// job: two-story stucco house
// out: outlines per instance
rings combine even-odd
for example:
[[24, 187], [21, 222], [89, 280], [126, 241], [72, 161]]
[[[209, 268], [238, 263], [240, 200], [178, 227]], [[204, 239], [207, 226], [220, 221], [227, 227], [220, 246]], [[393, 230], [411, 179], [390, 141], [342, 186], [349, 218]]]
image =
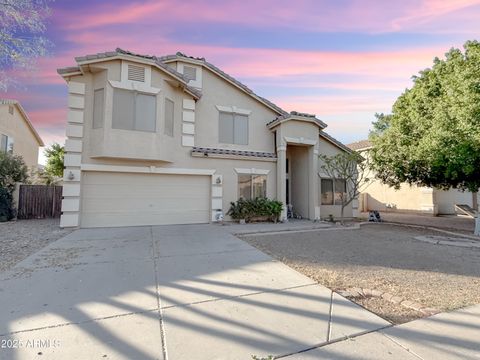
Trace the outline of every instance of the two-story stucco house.
[[342, 187], [319, 174], [318, 153], [332, 154], [350, 150], [324, 132], [326, 124], [312, 115], [286, 112], [271, 102], [257, 95], [244, 85], [202, 58], [192, 58], [180, 53], [162, 57], [138, 55], [119, 49], [109, 52], [75, 58], [78, 65], [58, 70], [69, 86], [68, 117], [61, 227], [94, 227], [202, 223], [217, 221], [219, 213], [227, 213], [231, 202], [239, 198], [270, 197], [292, 205], [294, 213], [309, 219], [338, 215], [340, 206], [335, 204]]
[[38, 159], [39, 147], [44, 146], [43, 142], [39, 135], [33, 126], [21, 104], [17, 100], [0, 99], [0, 151], [7, 152], [22, 156], [26, 165], [30, 168], [37, 168], [38, 164]]

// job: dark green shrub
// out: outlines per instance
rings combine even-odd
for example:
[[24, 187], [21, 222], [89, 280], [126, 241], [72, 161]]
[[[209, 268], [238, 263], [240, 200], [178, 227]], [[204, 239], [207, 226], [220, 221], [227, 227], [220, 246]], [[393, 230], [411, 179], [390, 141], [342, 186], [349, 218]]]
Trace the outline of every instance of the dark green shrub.
[[13, 207], [13, 199], [11, 194], [7, 189], [3, 188], [0, 187], [0, 222], [10, 221], [13, 217], [14, 218], [15, 213]]
[[266, 198], [257, 198], [249, 200], [241, 199], [235, 202], [231, 202], [230, 210], [226, 213], [233, 219], [238, 220], [244, 219], [248, 222], [255, 220], [262, 220], [277, 221], [283, 208], [283, 204], [279, 201]]

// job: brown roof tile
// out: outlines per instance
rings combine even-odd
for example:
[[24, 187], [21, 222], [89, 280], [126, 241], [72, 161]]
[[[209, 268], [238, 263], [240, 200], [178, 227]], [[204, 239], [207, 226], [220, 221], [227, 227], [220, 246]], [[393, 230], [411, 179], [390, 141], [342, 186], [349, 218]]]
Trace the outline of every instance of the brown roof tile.
[[370, 141], [366, 139], [365, 139], [346, 145], [352, 150], [356, 150], [354, 151], [366, 149], [372, 147], [372, 145]]

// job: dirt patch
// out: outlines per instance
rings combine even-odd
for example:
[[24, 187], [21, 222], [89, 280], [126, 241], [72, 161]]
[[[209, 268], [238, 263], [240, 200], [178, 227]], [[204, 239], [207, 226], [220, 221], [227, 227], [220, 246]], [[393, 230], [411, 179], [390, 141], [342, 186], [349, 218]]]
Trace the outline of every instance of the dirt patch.
[[420, 317], [424, 316], [422, 313], [411, 309], [408, 309], [398, 304], [395, 304], [391, 302], [381, 298], [371, 297], [367, 297], [363, 298], [348, 298], [369, 310], [374, 312], [381, 317], [395, 324], [403, 323], [417, 319]]
[[38, 220], [21, 220], [4, 223], [0, 223], [0, 272], [8, 270], [27, 257], [71, 232], [73, 230], [64, 229], [60, 229], [59, 224], [59, 219], [40, 219]]
[[[388, 293], [430, 308], [446, 311], [480, 303], [480, 249], [438, 245], [416, 240], [415, 237], [427, 235], [441, 235], [430, 230], [416, 229], [384, 224], [364, 225], [360, 230], [334, 230], [303, 233], [254, 236], [242, 237], [247, 242], [333, 290], [340, 291], [354, 287], [366, 288]], [[402, 323], [425, 315], [379, 299], [361, 299], [353, 299], [373, 312], [396, 323]]]

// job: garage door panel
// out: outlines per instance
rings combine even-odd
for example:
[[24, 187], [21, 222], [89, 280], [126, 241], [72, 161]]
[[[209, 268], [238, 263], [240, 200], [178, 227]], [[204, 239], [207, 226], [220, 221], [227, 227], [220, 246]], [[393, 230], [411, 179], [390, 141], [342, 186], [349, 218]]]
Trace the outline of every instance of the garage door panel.
[[[128, 208], [132, 211], [140, 211], [144, 210], [153, 211], [184, 211], [188, 210], [205, 211], [205, 199], [188, 199], [188, 202], [183, 202], [178, 199], [162, 199], [162, 203], [157, 203], [151, 198], [136, 198], [128, 200]], [[125, 206], [125, 200], [119, 199], [99, 199], [89, 198], [91, 199], [84, 199], [83, 206], [83, 212], [93, 213], [112, 212], [118, 213], [125, 212], [124, 208]]]
[[82, 227], [153, 225], [172, 224], [205, 223], [209, 221], [210, 205], [210, 177], [206, 176], [174, 175], [114, 173], [86, 172], [82, 180]]

